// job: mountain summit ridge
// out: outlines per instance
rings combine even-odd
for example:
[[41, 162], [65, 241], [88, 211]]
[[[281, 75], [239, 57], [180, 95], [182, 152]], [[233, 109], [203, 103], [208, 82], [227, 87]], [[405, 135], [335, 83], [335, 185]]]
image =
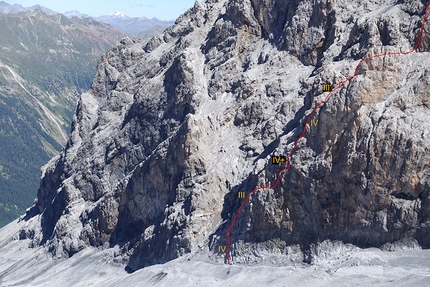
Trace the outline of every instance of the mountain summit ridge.
[[[18, 238], [28, 240], [32, 246], [42, 246], [58, 257], [70, 257], [88, 247], [116, 248], [115, 257], [132, 271], [151, 265], [166, 262], [189, 253], [208, 252], [213, 262], [223, 263], [226, 259], [222, 251], [227, 242], [225, 232], [243, 199], [239, 194], [273, 182], [281, 166], [272, 164], [271, 156], [287, 155], [303, 128], [306, 118], [325, 96], [322, 86], [338, 83], [348, 77], [359, 59], [377, 54], [400, 50], [409, 51], [415, 44], [425, 7], [422, 1], [395, 2], [389, 1], [309, 1], [209, 0], [198, 2], [161, 35], [146, 41], [127, 38], [101, 58], [90, 91], [81, 95], [73, 120], [71, 135], [64, 150], [43, 168], [40, 188], [35, 204], [22, 219]], [[232, 262], [246, 264], [276, 261], [286, 264], [316, 261], [315, 254], [331, 248], [378, 247], [388, 249], [398, 246], [430, 247], [430, 160], [426, 156], [430, 141], [428, 117], [428, 61], [430, 39], [428, 24], [416, 54], [371, 60], [359, 67], [356, 77], [338, 91], [315, 116], [318, 121], [298, 143], [298, 150], [291, 159], [291, 169], [282, 176], [277, 188], [257, 191], [243, 209], [230, 233]]]
[[165, 28], [174, 24], [173, 20], [166, 21], [160, 20], [155, 17], [151, 19], [143, 16], [141, 17], [129, 17], [124, 13], [117, 11], [107, 14], [109, 15], [95, 16], [90, 16], [90, 15], [81, 13], [77, 10], [67, 11], [63, 13], [57, 12], [38, 4], [30, 7], [23, 7], [22, 5], [16, 4], [11, 5], [1, 0], [0, 5], [0, 14], [15, 14], [25, 12], [31, 12], [39, 9], [48, 15], [53, 15], [62, 14], [69, 18], [75, 17], [82, 18], [93, 18], [97, 20], [110, 25], [116, 29], [122, 32], [137, 35], [142, 32], [142, 37], [149, 38], [164, 31]]
[[14, 14], [24, 12], [32, 11], [38, 9], [42, 10], [45, 14], [49, 15], [53, 15], [60, 14], [59, 12], [56, 12], [50, 9], [45, 7], [38, 4], [30, 7], [23, 7], [22, 5], [18, 4], [14, 4], [12, 5], [1, 0], [0, 5], [0, 14]]

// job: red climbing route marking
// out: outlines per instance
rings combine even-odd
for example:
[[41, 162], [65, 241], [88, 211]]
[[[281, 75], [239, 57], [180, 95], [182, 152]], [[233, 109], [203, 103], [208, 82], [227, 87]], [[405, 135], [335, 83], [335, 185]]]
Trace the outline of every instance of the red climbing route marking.
[[318, 104], [307, 118], [303, 127], [303, 131], [300, 135], [296, 140], [293, 148], [288, 155], [285, 163], [286, 167], [280, 170], [277, 175], [275, 183], [273, 185], [269, 186], [256, 187], [249, 193], [247, 195], [234, 216], [230, 225], [226, 231], [227, 242], [227, 246], [225, 252], [227, 258], [228, 264], [231, 264], [229, 253], [230, 248], [231, 244], [231, 239], [229, 233], [233, 227], [236, 220], [244, 206], [248, 203], [250, 197], [254, 192], [265, 189], [274, 189], [279, 185], [280, 179], [281, 174], [290, 169], [290, 159], [293, 154], [297, 149], [299, 140], [305, 136], [307, 130], [307, 126], [313, 117], [316, 113], [328, 100], [333, 93], [339, 89], [346, 83], [355, 77], [360, 66], [363, 62], [368, 61], [372, 59], [394, 55], [405, 55], [410, 54], [416, 51], [421, 43], [421, 39], [423, 34], [430, 6], [430, 3], [428, 3], [424, 14], [421, 28], [418, 36], [417, 41], [413, 49], [409, 51], [403, 52], [391, 52], [383, 54], [379, 54], [367, 57], [360, 60], [356, 66], [353, 75], [347, 78], [341, 82], [327, 94], [326, 98]]

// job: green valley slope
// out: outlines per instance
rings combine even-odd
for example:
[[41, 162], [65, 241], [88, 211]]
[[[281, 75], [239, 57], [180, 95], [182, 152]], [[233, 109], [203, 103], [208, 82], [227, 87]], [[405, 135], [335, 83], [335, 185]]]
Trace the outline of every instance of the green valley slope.
[[31, 205], [36, 194], [39, 183], [39, 171], [41, 166], [60, 150], [65, 141], [77, 97], [84, 91], [88, 90], [95, 74], [97, 61], [103, 53], [118, 43], [124, 34], [107, 25], [90, 18], [82, 19], [74, 18], [70, 19], [60, 14], [49, 16], [38, 10], [16, 14], [0, 15], [0, 227], [24, 212], [24, 208]]

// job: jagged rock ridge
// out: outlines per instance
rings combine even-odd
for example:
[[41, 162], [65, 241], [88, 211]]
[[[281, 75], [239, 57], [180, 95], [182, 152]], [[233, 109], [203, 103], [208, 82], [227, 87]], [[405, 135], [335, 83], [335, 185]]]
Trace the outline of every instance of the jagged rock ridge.
[[[26, 214], [27, 227], [21, 230], [19, 238], [31, 238], [34, 245], [44, 245], [57, 256], [70, 256], [87, 246], [121, 246], [118, 256], [133, 270], [155, 263], [161, 263], [189, 252], [207, 248], [215, 254], [214, 260], [225, 260], [216, 247], [226, 245], [225, 230], [241, 202], [236, 193], [273, 183], [279, 167], [270, 164], [270, 154], [287, 154], [301, 132], [304, 120], [315, 105], [323, 99], [322, 84], [340, 82], [349, 76], [357, 61], [363, 57], [389, 51], [410, 50], [416, 40], [425, 7], [422, 1], [302, 1], [215, 0], [198, 3], [163, 34], [148, 41], [126, 39], [102, 57], [91, 90], [81, 96], [73, 121], [71, 136], [63, 152], [44, 167], [37, 202]], [[260, 262], [268, 253], [288, 255], [286, 260], [311, 260], [307, 255], [313, 244], [329, 239], [362, 246], [393, 246], [402, 242], [429, 247], [429, 162], [426, 156], [429, 144], [428, 109], [428, 27], [416, 54], [374, 60], [362, 66], [353, 80], [337, 92], [315, 117], [320, 121], [300, 142], [298, 152], [292, 157], [292, 169], [282, 177], [280, 187], [256, 193], [241, 213], [231, 234], [233, 262]]]

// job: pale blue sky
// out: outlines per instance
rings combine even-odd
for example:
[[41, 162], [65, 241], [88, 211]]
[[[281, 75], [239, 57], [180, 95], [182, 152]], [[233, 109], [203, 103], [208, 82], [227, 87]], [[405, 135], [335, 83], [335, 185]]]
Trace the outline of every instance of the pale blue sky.
[[177, 18], [181, 14], [194, 5], [195, 0], [113, 0], [75, 0], [71, 1], [53, 0], [2, 0], [10, 4], [19, 4], [25, 7], [33, 6], [39, 4], [55, 11], [63, 13], [72, 10], [77, 10], [84, 14], [88, 14], [92, 16], [97, 16], [106, 15], [113, 12], [118, 11], [122, 12], [131, 17], [140, 17], [144, 16], [149, 18], [156, 17], [162, 20], [172, 20]]

